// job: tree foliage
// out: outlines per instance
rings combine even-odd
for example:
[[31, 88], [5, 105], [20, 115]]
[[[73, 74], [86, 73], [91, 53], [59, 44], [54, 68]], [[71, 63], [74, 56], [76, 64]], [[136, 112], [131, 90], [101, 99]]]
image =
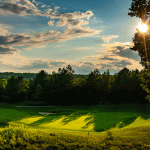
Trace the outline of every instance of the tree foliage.
[[85, 105], [108, 104], [118, 104], [135, 102], [138, 103], [148, 103], [150, 91], [150, 83], [147, 72], [143, 71], [139, 72], [137, 69], [131, 71], [126, 68], [124, 68], [114, 75], [110, 75], [109, 70], [101, 74], [98, 69], [96, 69], [85, 76], [81, 76], [81, 78], [75, 78], [74, 71], [70, 65], [66, 67], [58, 69], [58, 72], [54, 72], [50, 75], [43, 70], [36, 74], [35, 79], [31, 80], [26, 80], [20, 76], [16, 77], [12, 76], [8, 80], [1, 78], [0, 81], [0, 93], [1, 101], [12, 103], [27, 101], [25, 102], [32, 101], [35, 103], [38, 101], [44, 104], [55, 105]]
[[18, 77], [11, 76], [8, 80], [6, 85], [5, 86], [4, 91], [2, 95], [4, 100], [8, 102], [10, 102], [11, 100], [12, 103], [20, 101], [25, 98], [25, 95], [28, 87], [27, 82], [22, 76], [18, 76]]
[[[141, 33], [137, 28], [137, 31], [134, 36], [133, 40], [134, 46], [130, 49], [136, 51], [137, 51], [141, 59], [141, 62], [140, 62], [145, 68], [146, 70], [148, 65], [146, 62], [146, 55], [145, 46], [146, 46], [148, 58], [148, 62], [150, 62], [150, 15], [149, 17], [150, 13], [150, 1], [148, 0], [132, 0], [131, 8], [129, 8], [130, 12], [127, 14], [132, 17], [136, 17], [140, 18], [142, 22], [147, 24], [148, 28], [148, 29], [147, 33]], [[144, 41], [145, 38], [145, 43]]]
[[148, 15], [149, 17], [150, 11], [150, 1], [148, 0], [132, 0], [131, 6], [132, 7], [128, 9], [131, 11], [127, 14], [130, 15], [132, 17], [137, 17], [141, 19], [142, 19], [143, 22], [145, 22], [145, 19]]

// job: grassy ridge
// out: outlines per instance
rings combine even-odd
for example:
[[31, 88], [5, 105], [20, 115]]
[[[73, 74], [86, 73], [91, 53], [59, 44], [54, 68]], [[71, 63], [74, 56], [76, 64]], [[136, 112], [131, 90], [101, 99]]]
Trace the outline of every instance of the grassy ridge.
[[[13, 105], [0, 104], [0, 109], [1, 113], [0, 118], [0, 149], [66, 149], [109, 149], [113, 150], [122, 149], [150, 149], [150, 143], [149, 145], [150, 135], [150, 115], [148, 111], [150, 107], [147, 105], [133, 105], [99, 106], [68, 106], [64, 107], [58, 106], [46, 108], [24, 108], [19, 107], [17, 108]], [[55, 115], [38, 115], [39, 110], [41, 112], [55, 112]]]

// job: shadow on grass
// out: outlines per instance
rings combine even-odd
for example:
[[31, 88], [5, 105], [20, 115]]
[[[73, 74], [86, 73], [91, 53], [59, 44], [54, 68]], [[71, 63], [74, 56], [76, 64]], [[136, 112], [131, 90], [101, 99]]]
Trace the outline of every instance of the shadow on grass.
[[4, 127], [9, 126], [8, 122], [4, 122], [0, 121], [0, 128], [6, 128]]
[[135, 114], [137, 113], [125, 112], [105, 112], [101, 113], [98, 113], [94, 115], [94, 129], [96, 132], [100, 132], [105, 131], [109, 129], [117, 127], [122, 128], [125, 126], [126, 126], [132, 123], [136, 120], [139, 115]]
[[52, 114], [54, 115], [43, 115], [44, 118], [42, 118], [28, 125], [33, 126], [37, 126], [44, 123], [45, 125], [45, 123], [49, 123], [59, 119], [63, 116]]
[[123, 119], [123, 122], [125, 125], [126, 126], [134, 122], [137, 118], [137, 116], [133, 116], [135, 117], [131, 117]]

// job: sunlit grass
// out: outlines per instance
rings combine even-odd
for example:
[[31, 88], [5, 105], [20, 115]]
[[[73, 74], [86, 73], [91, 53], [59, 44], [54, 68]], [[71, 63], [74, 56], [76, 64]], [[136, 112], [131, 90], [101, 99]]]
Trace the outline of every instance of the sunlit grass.
[[40, 117], [31, 117], [20, 120], [19, 122], [26, 124], [31, 124], [45, 117], [42, 117], [44, 116]]
[[94, 131], [93, 128], [94, 128], [94, 124], [91, 124], [86, 127], [87, 123], [93, 120], [91, 119], [86, 121], [87, 118], [91, 118], [91, 116], [89, 115], [83, 115], [76, 119], [67, 123], [65, 123], [62, 121], [66, 119], [69, 117], [62, 116], [60, 119], [52, 121], [53, 122], [48, 123], [44, 123], [38, 126], [41, 126], [49, 128], [56, 128], [61, 129], [76, 130], [81, 130]]
[[[16, 147], [20, 147], [20, 149], [113, 149], [130, 149], [134, 148], [139, 149], [150, 149], [150, 145], [146, 142], [150, 140], [150, 117], [149, 110], [148, 106], [143, 106], [144, 109], [140, 108], [136, 108], [131, 111], [130, 109], [123, 110], [121, 106], [110, 106], [109, 109], [105, 107], [100, 107], [96, 106], [92, 108], [88, 107], [84, 108], [73, 108], [73, 109], [65, 107], [45, 108], [17, 108], [13, 107], [5, 108], [3, 105], [3, 108], [0, 108], [1, 113], [0, 118], [0, 124], [3, 123], [4, 128], [0, 128], [0, 149], [4, 148], [11, 149], [16, 149]], [[57, 113], [50, 115], [41, 115], [37, 113], [40, 111], [44, 112], [44, 110], [47, 112], [51, 112], [55, 111]]]
[[106, 131], [104, 135], [94, 136], [96, 135], [89, 135], [83, 136], [81, 132], [81, 135], [69, 134], [67, 132], [63, 133], [59, 132], [55, 133], [56, 132], [51, 132], [38, 129], [30, 128], [26, 126], [20, 124], [10, 123], [9, 126], [4, 128], [0, 129], [0, 149], [11, 149], [13, 150], [18, 149], [18, 150], [25, 149], [36, 150], [57, 149], [85, 149], [89, 150], [91, 149], [95, 149], [99, 150], [104, 149], [118, 150], [123, 149], [146, 149], [150, 149], [149, 139], [147, 137], [147, 140], [143, 139], [139, 140], [132, 138], [123, 138], [115, 136], [114, 132], [108, 131], [109, 132]]

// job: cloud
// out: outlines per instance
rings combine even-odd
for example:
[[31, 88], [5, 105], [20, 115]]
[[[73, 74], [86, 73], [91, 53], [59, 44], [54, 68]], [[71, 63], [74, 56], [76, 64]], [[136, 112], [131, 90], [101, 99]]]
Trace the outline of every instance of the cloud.
[[116, 35], [112, 35], [110, 36], [104, 37], [101, 39], [105, 42], [109, 43], [110, 40], [114, 38], [118, 38], [120, 36]]
[[[5, 45], [20, 46], [31, 46], [36, 45], [43, 44], [47, 41], [48, 38], [52, 38], [58, 35], [61, 32], [48, 31], [47, 32], [36, 35], [36, 36], [24, 34], [13, 34], [5, 36], [0, 36], [0, 45]], [[43, 42], [44, 40], [45, 42]]]
[[132, 59], [136, 61], [139, 61], [139, 58], [138, 53], [135, 52], [129, 49], [132, 47], [133, 43], [127, 43], [129, 42], [125, 43], [121, 43], [118, 42], [111, 44], [102, 44], [101, 46], [101, 50], [98, 51], [101, 52], [105, 53], [104, 55], [105, 57], [103, 59], [106, 57], [107, 59], [111, 57], [119, 57]]
[[85, 28], [84, 28], [80, 27], [82, 28], [77, 28], [69, 29], [64, 32], [64, 35], [76, 35], [76, 36], [80, 35], [83, 36], [81, 35], [85, 36], [89, 36], [97, 34], [98, 34], [102, 31], [96, 30], [91, 30], [89, 27]]
[[74, 29], [69, 29], [65, 30], [65, 32], [60, 34], [60, 32], [56, 32], [51, 30], [43, 33], [41, 32], [40, 34], [36, 35], [20, 34], [12, 34], [4, 36], [0, 36], [0, 45], [2, 45], [9, 46], [7, 45], [14, 46], [29, 46], [33, 47], [39, 45], [50, 43], [59, 42], [61, 42], [74, 39], [76, 38], [87, 37], [92, 36], [96, 34], [99, 34], [100, 31], [96, 30], [92, 30], [89, 28], [76, 28]]
[[52, 17], [53, 18], [55, 19], [56, 18], [61, 20], [57, 22], [57, 26], [63, 26], [67, 25], [70, 29], [71, 28], [79, 26], [83, 26], [89, 24], [89, 22], [82, 19], [85, 18], [83, 19], [88, 19], [88, 21], [90, 17], [93, 16], [93, 15], [92, 11], [87, 11], [84, 13], [78, 12], [70, 13], [66, 13], [62, 14], [58, 13], [58, 14]]
[[54, 9], [55, 10], [57, 10], [61, 8], [59, 6], [55, 6]]
[[5, 36], [11, 33], [9, 31], [8, 29], [12, 29], [10, 28], [12, 27], [7, 25], [7, 27], [5, 24], [0, 24], [0, 36]]
[[[50, 15], [50, 9], [46, 9], [45, 12], [38, 9], [37, 6], [37, 5], [41, 5], [39, 4], [43, 5], [41, 7], [43, 8], [47, 6], [45, 5], [41, 2], [36, 2], [34, 1], [30, 2], [29, 0], [18, 0], [14, 1], [8, 0], [2, 0], [4, 1], [0, 2], [0, 9], [3, 14], [16, 14], [20, 16], [29, 15], [34, 15], [45, 16], [50, 17], [51, 13]], [[37, 4], [35, 6], [33, 3], [34, 2]]]
[[94, 62], [100, 65], [100, 69], [104, 70], [108, 69], [115, 70], [119, 70], [123, 68], [124, 67], [126, 67], [130, 69], [135, 69], [137, 68], [142, 69], [142, 67], [139, 62], [140, 62], [140, 59], [137, 53], [134, 52], [129, 49], [131, 47], [132, 43], [122, 43], [116, 42], [118, 43], [108, 44], [102, 44], [100, 50], [98, 50], [99, 54], [95, 56], [89, 56], [85, 57], [86, 60]]
[[45, 5], [44, 3], [41, 7], [43, 8], [47, 6]]
[[26, 6], [24, 6], [20, 4], [15, 4], [8, 3], [0, 5], [0, 8], [11, 12], [17, 14], [25, 14], [26, 11], [30, 9]]
[[[0, 9], [5, 11], [19, 15], [36, 15], [50, 17], [52, 19], [60, 19], [59, 25], [60, 24], [62, 24], [66, 25], [67, 24], [63, 22], [65, 22], [72, 24], [76, 24], [77, 21], [74, 20], [77, 19], [85, 18], [89, 20], [90, 17], [93, 16], [93, 15], [92, 11], [87, 11], [84, 13], [80, 12], [66, 13], [60, 13], [57, 11], [60, 7], [55, 5], [54, 10], [51, 8], [44, 9], [46, 10], [44, 11], [42, 11], [37, 8], [38, 5], [41, 5], [42, 9], [43, 8], [47, 6], [41, 2], [36, 2], [34, 1], [30, 2], [29, 0], [11, 0], [13, 1], [9, 0], [2, 0], [4, 1], [0, 2]], [[78, 23], [87, 24], [87, 22], [81, 21]], [[37, 4], [35, 6], [33, 3], [34, 2]]]
[[21, 3], [28, 6], [28, 7], [32, 8], [36, 8], [36, 6], [28, 0], [20, 0]]
[[84, 13], [80, 12], [66, 13], [58, 13], [56, 16], [52, 16], [55, 18], [60, 19], [76, 19], [87, 18], [88, 19], [95, 14], [92, 13], [92, 11], [87, 11]]
[[75, 48], [75, 50], [90, 50], [94, 48], [92, 47], [79, 47]]
[[48, 22], [49, 27], [50, 26], [54, 26], [54, 20], [52, 20]]
[[57, 22], [57, 26], [61, 26], [59, 27], [67, 25], [69, 29], [70, 28], [74, 28], [80, 26], [88, 25], [90, 23], [87, 21], [85, 21], [81, 19], [80, 20], [78, 19], [63, 19]]
[[9, 47], [11, 46], [4, 46], [0, 45], [0, 55], [3, 54], [14, 54], [12, 53], [20, 52], [20, 50], [15, 48]]
[[34, 70], [41, 69], [39, 70], [46, 69], [53, 69], [51, 68], [55, 69], [53, 70], [54, 72], [57, 68], [58, 71], [58, 68], [63, 66], [63, 65], [67, 63], [65, 61], [61, 61], [57, 60], [59, 61], [46, 60], [42, 59], [44, 60], [31, 60], [30, 59], [29, 64], [21, 66], [22, 67], [18, 67], [19, 70]]
[[[100, 31], [98, 30], [93, 30], [87, 27], [82, 27], [88, 24], [88, 19], [93, 15], [92, 11], [87, 11], [84, 13], [80, 12], [66, 13], [62, 13], [56, 12], [60, 7], [55, 5], [54, 10], [50, 8], [49, 8], [44, 11], [39, 10], [37, 7], [39, 5], [45, 5], [41, 2], [32, 1], [26, 0], [3, 0], [3, 2], [0, 2], [0, 9], [9, 12], [19, 15], [23, 16], [24, 15], [36, 15], [49, 17], [52, 19], [58, 20], [59, 21], [54, 24], [54, 20], [50, 20], [48, 23], [49, 26], [54, 26], [55, 24], [58, 26], [65, 26], [65, 24], [68, 28], [60, 33], [61, 32], [48, 31], [44, 33], [41, 33], [37, 35], [31, 35], [22, 33], [12, 34], [6, 34], [8, 31], [5, 29], [1, 32], [0, 37], [0, 45], [11, 46], [26, 46], [37, 47], [37, 45], [45, 44], [49, 43], [60, 42], [71, 40], [76, 38], [87, 37], [95, 35], [100, 33]], [[2, 30], [0, 26], [0, 31]]]
[[15, 1], [7, 0], [3, 0], [3, 2], [0, 2], [0, 9], [5, 10], [3, 11], [7, 11], [8, 14], [9, 12], [12, 13], [19, 15], [27, 15], [31, 14], [33, 15], [40, 14], [41, 12], [41, 11], [37, 9], [35, 5], [28, 0], [19, 0]]
[[25, 65], [28, 65], [30, 61], [29, 60], [29, 59], [23, 56], [22, 56], [18, 53], [14, 53], [11, 55], [0, 55], [0, 61], [4, 66], [8, 66], [14, 69], [16, 69]]
[[55, 67], [59, 67], [65, 64], [66, 64], [66, 62], [60, 61], [56, 62], [50, 62], [50, 66], [51, 65]]
[[25, 71], [38, 72], [37, 70], [41, 70], [43, 69], [49, 71], [47, 72], [52, 71], [57, 71], [59, 67], [63, 67], [68, 65], [70, 63], [64, 60], [56, 60], [40, 59], [36, 59], [25, 57], [18, 53], [14, 53], [11, 55], [0, 55], [0, 62], [1, 66], [7, 67], [8, 68], [12, 68], [12, 69], [17, 71], [18, 72], [22, 71], [25, 72]]

